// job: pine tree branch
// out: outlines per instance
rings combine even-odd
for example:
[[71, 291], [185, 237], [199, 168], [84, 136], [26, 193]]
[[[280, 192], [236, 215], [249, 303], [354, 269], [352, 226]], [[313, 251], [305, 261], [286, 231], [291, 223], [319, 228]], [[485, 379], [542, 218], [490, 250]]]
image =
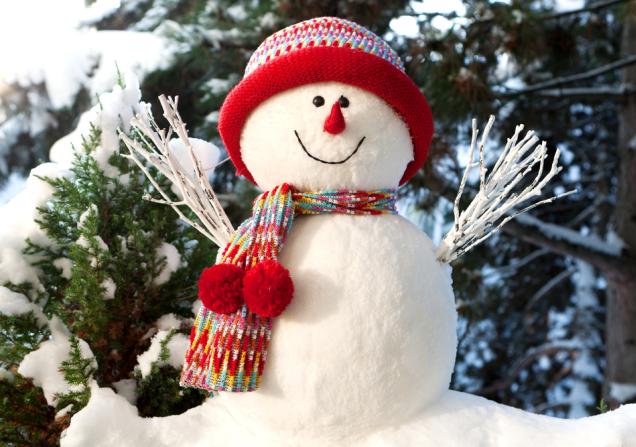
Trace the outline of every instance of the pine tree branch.
[[579, 347], [573, 345], [568, 343], [561, 343], [557, 344], [547, 344], [529, 350], [524, 357], [516, 361], [509, 373], [501, 380], [478, 390], [472, 393], [482, 395], [488, 395], [501, 390], [508, 388], [522, 371], [538, 359], [544, 356], [554, 355], [560, 352], [566, 352], [573, 353], [578, 351]]
[[[551, 252], [580, 259], [592, 265], [608, 275], [621, 275], [625, 273], [624, 263], [620, 256], [610, 254], [606, 252], [595, 250], [586, 245], [574, 242], [574, 238], [569, 239], [552, 237], [541, 230], [540, 226], [529, 224], [525, 219], [517, 219], [507, 223], [502, 227], [502, 231], [523, 241], [550, 250]], [[579, 234], [571, 230], [570, 231], [578, 235]]]
[[620, 4], [630, 2], [635, 0], [607, 0], [595, 3], [576, 9], [552, 14], [548, 14], [542, 17], [542, 20], [547, 20], [558, 19], [569, 16], [587, 12], [595, 12], [599, 10]]
[[559, 98], [563, 97], [587, 99], [593, 100], [616, 99], [621, 99], [630, 94], [636, 93], [636, 89], [632, 86], [621, 85], [616, 87], [609, 86], [591, 87], [583, 87], [565, 88], [549, 89], [538, 92], [538, 95], [546, 97]]
[[509, 91], [500, 95], [503, 97], [512, 97], [524, 94], [533, 93], [539, 91], [561, 86], [566, 84], [594, 78], [603, 74], [617, 70], [631, 65], [636, 64], [636, 55], [631, 55], [624, 58], [594, 69], [585, 72], [558, 78], [528, 86], [519, 90]]

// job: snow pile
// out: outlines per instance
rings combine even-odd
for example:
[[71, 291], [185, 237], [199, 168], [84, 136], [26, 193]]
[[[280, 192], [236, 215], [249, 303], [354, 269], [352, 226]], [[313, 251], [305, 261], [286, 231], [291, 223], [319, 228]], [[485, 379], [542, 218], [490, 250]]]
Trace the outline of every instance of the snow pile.
[[[50, 406], [56, 404], [56, 394], [63, 393], [71, 390], [71, 386], [65, 381], [62, 373], [59, 369], [62, 362], [68, 359], [70, 350], [69, 333], [67, 329], [58, 317], [54, 316], [49, 323], [51, 334], [51, 339], [41, 343], [38, 349], [27, 354], [19, 365], [18, 373], [24, 377], [33, 379], [35, 385], [42, 388], [45, 397]], [[94, 358], [93, 354], [87, 343], [80, 339], [79, 344], [83, 358]]]
[[[157, 364], [157, 366], [162, 366], [166, 364], [172, 366], [177, 369], [181, 369], [184, 359], [185, 353], [188, 348], [189, 344], [188, 338], [184, 335], [180, 333], [176, 333], [171, 330], [159, 330], [154, 336], [151, 342], [149, 349], [137, 358], [138, 364], [138, 368], [141, 374], [142, 378], [150, 374], [153, 364]], [[167, 351], [168, 356], [165, 361], [160, 358], [163, 345]]]

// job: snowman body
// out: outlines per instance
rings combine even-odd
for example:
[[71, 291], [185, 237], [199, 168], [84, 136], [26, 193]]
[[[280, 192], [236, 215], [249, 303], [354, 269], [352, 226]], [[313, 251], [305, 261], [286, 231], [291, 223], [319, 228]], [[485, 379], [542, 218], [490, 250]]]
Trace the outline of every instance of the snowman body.
[[294, 300], [274, 324], [267, 364], [260, 389], [252, 393], [221, 393], [219, 399], [238, 423], [254, 433], [270, 438], [295, 439], [339, 438], [364, 433], [403, 422], [440, 397], [448, 387], [456, 350], [456, 315], [448, 268], [435, 261], [431, 240], [404, 218], [392, 215], [370, 216], [325, 215], [298, 217], [294, 224], [280, 260], [290, 270], [296, 289]]
[[[219, 401], [239, 425], [263, 438], [302, 442], [321, 439], [326, 443], [359, 436], [378, 429], [401, 424], [435, 401], [448, 389], [456, 351], [456, 314], [450, 279], [450, 268], [436, 261], [432, 241], [405, 218], [395, 215], [362, 215], [328, 214], [315, 216], [296, 216], [279, 258], [294, 279], [295, 295], [289, 307], [274, 320], [267, 361], [259, 389], [249, 393], [220, 393]], [[414, 153], [411, 135], [404, 121], [384, 100], [366, 90], [338, 82], [311, 83], [280, 92], [260, 104], [251, 113], [242, 130], [240, 145], [242, 160], [259, 187], [266, 191], [286, 182], [299, 191], [365, 191], [396, 189]]]

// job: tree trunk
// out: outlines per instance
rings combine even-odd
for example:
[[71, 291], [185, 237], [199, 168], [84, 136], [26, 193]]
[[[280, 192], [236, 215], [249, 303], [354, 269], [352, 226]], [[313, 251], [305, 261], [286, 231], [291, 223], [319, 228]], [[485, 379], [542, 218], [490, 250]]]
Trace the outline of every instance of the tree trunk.
[[[625, 97], [620, 109], [618, 141], [619, 166], [615, 218], [617, 233], [625, 243], [626, 256], [622, 257], [628, 264], [621, 274], [613, 274], [605, 271], [608, 284], [606, 331], [607, 343], [607, 364], [605, 378], [605, 394], [615, 403], [619, 400], [617, 395], [612, 396], [612, 384], [631, 384], [636, 386], [636, 261], [634, 257], [636, 253], [636, 93]], [[636, 55], [636, 7], [631, 3], [626, 6], [622, 43], [623, 56]], [[636, 66], [632, 65], [622, 70], [621, 79], [624, 86], [636, 86]]]

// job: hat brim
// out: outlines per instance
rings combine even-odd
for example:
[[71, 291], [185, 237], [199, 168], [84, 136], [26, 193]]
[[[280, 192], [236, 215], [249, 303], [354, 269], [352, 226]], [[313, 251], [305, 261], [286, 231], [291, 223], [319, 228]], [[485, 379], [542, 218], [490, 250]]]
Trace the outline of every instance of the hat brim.
[[240, 146], [240, 139], [243, 126], [251, 113], [259, 104], [278, 93], [302, 85], [321, 82], [339, 82], [361, 88], [375, 94], [389, 104], [406, 123], [412, 139], [414, 150], [414, 159], [408, 164], [399, 185], [409, 180], [421, 167], [426, 159], [433, 133], [433, 121], [429, 106], [424, 96], [415, 84], [406, 74], [386, 60], [361, 50], [342, 47], [319, 46], [300, 49], [275, 58], [252, 72], [230, 91], [221, 108], [218, 126], [221, 137], [237, 170], [237, 174], [244, 176], [254, 184], [254, 179], [242, 160]]

